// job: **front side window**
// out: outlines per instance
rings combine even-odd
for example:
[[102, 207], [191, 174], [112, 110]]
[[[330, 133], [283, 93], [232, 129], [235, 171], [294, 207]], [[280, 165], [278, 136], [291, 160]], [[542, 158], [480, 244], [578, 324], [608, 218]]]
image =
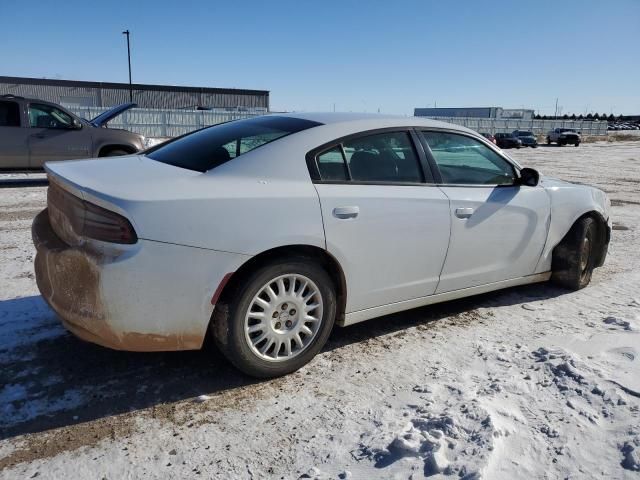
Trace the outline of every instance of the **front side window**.
[[147, 151], [147, 157], [160, 162], [182, 168], [203, 172], [213, 169], [243, 154], [280, 138], [321, 124], [313, 121], [288, 117], [268, 116], [261, 116], [217, 125], [200, 130], [160, 145]]
[[35, 128], [55, 128], [66, 129], [73, 128], [73, 120], [71, 116], [58, 108], [44, 104], [29, 104], [29, 117], [30, 127]]
[[17, 102], [9, 101], [0, 101], [0, 127], [20, 127], [20, 113], [19, 106]]
[[317, 156], [318, 169], [322, 180], [346, 180], [345, 176], [349, 174], [352, 181], [371, 182], [416, 183], [422, 182], [422, 176], [417, 156], [415, 152], [408, 132], [390, 132], [362, 136], [345, 141], [341, 144]]
[[495, 185], [514, 184], [516, 176], [513, 166], [491, 149], [479, 141], [463, 135], [443, 132], [436, 132], [424, 131], [423, 135], [432, 153], [441, 174], [443, 183], [450, 184]]

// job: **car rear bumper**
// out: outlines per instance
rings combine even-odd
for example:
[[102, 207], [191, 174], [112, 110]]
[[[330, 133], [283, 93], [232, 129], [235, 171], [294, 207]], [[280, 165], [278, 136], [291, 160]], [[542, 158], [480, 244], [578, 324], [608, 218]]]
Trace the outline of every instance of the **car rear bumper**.
[[118, 252], [90, 245], [72, 246], [64, 242], [52, 228], [47, 209], [33, 219], [32, 238], [36, 248], [35, 269], [37, 285], [43, 297], [60, 318], [66, 328], [81, 339], [113, 349], [133, 351], [160, 351], [197, 349], [202, 346], [212, 312], [211, 297], [225, 274], [235, 271], [248, 257], [236, 254], [143, 240]]

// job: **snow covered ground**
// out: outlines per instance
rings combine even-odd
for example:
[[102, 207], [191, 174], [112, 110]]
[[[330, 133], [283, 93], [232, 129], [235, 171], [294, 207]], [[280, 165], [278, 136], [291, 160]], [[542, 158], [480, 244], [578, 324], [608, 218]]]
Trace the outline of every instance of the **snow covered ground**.
[[29, 230], [31, 219], [45, 204], [45, 188], [0, 189], [0, 478], [288, 478], [490, 478], [639, 478], [640, 467], [640, 142], [604, 142], [571, 147], [544, 147], [509, 152], [522, 163], [553, 176], [599, 186], [612, 198], [615, 232], [606, 265], [595, 273], [590, 287], [572, 294], [545, 284], [521, 287], [392, 315], [335, 331], [326, 348], [310, 365], [285, 378], [260, 382], [239, 375], [212, 347], [200, 352], [141, 354], [115, 352], [81, 342], [65, 332], [38, 295], [32, 272], [33, 251]]

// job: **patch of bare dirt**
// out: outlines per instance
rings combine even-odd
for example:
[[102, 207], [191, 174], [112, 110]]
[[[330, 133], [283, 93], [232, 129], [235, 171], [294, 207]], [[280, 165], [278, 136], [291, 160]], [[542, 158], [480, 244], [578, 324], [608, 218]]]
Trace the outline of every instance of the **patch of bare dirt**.
[[26, 209], [6, 210], [0, 211], [0, 221], [10, 221], [27, 220], [32, 219], [42, 210], [39, 208], [35, 209]]

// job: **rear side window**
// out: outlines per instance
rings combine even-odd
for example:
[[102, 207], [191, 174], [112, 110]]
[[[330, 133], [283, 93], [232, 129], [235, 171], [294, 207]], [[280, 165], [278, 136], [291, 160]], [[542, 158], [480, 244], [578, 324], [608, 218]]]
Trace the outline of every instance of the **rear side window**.
[[419, 183], [423, 181], [420, 166], [410, 138], [408, 132], [389, 132], [357, 137], [349, 140], [318, 155], [316, 159], [321, 180], [328, 181], [343, 181], [347, 180], [367, 182]]
[[7, 101], [0, 101], [0, 127], [20, 127], [20, 117], [19, 106], [17, 102]]
[[317, 156], [317, 162], [321, 179], [328, 181], [344, 181], [348, 180], [348, 174], [341, 146], [337, 146]]
[[182, 168], [203, 172], [213, 169], [241, 155], [280, 138], [321, 124], [317, 122], [287, 117], [271, 116], [264, 116], [235, 121], [209, 127], [186, 135], [147, 151], [147, 157], [160, 162]]
[[498, 185], [513, 184], [516, 178], [513, 166], [481, 142], [472, 138], [463, 135], [441, 132], [434, 132], [424, 131], [423, 135], [429, 146], [442, 177], [443, 183], [448, 184], [489, 185]]

